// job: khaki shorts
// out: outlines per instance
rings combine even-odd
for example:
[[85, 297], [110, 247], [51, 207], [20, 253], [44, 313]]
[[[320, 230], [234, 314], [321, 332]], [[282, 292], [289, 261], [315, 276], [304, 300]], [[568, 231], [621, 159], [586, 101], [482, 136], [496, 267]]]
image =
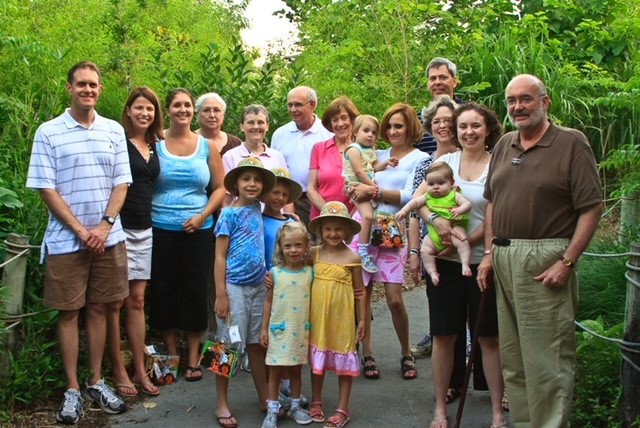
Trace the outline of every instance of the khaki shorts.
[[129, 293], [126, 247], [124, 241], [106, 249], [104, 254], [100, 256], [94, 256], [88, 251], [81, 251], [72, 253], [46, 256], [44, 288], [44, 298], [43, 303], [49, 308], [61, 310], [77, 310], [84, 307], [86, 303], [108, 303], [118, 301], [127, 297]]

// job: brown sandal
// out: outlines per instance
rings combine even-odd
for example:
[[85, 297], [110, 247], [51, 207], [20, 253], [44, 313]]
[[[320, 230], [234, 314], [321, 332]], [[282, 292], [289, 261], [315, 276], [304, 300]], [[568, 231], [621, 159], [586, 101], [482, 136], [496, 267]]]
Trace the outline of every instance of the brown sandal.
[[411, 355], [407, 356], [403, 356], [401, 359], [401, 365], [402, 375], [404, 379], [409, 380], [417, 378], [417, 371], [415, 363], [415, 358]]
[[377, 367], [375, 360], [373, 356], [365, 356], [362, 360], [362, 365], [363, 365], [362, 369], [363, 375], [366, 379], [377, 379], [380, 377], [380, 373]]

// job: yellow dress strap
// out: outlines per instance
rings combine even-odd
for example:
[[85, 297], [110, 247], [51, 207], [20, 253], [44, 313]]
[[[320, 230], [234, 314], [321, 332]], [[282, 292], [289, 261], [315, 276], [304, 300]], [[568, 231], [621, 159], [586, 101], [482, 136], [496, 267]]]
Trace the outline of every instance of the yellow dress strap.
[[347, 264], [344, 264], [345, 267], [360, 267], [363, 265], [360, 263], [351, 263]]

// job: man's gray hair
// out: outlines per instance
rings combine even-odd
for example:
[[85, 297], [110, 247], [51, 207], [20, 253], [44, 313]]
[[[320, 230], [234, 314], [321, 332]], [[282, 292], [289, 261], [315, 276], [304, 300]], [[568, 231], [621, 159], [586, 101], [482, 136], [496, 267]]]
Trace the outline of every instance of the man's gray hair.
[[226, 103], [219, 94], [211, 92], [212, 93], [207, 93], [200, 96], [197, 100], [195, 104], [195, 108], [196, 114], [199, 114], [203, 104], [210, 99], [214, 100], [222, 105], [223, 114], [225, 112], [227, 107]]
[[287, 98], [289, 98], [292, 94], [293, 92], [297, 90], [302, 89], [306, 92], [307, 98], [308, 101], [312, 101], [316, 103], [317, 105], [318, 98], [316, 93], [315, 90], [309, 87], [305, 86], [299, 86], [289, 90]]
[[446, 66], [450, 73], [452, 77], [457, 77], [457, 66], [451, 61], [445, 58], [441, 57], [436, 57], [431, 60], [426, 68], [425, 73], [428, 77], [429, 70], [433, 68], [438, 68], [442, 66]]

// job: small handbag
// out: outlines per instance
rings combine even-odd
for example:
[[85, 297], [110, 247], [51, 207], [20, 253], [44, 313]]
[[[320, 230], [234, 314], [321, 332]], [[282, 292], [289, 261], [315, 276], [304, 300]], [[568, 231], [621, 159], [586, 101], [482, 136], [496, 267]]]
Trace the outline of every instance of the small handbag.
[[203, 346], [200, 361], [200, 363], [208, 366], [208, 370], [216, 374], [227, 378], [235, 376], [237, 370], [238, 354], [238, 350], [231, 348], [224, 342], [219, 340], [213, 341], [207, 340]]
[[383, 248], [402, 248], [404, 245], [404, 235], [401, 228], [394, 215], [386, 212], [376, 210], [374, 213], [370, 238], [370, 245], [377, 246]]

